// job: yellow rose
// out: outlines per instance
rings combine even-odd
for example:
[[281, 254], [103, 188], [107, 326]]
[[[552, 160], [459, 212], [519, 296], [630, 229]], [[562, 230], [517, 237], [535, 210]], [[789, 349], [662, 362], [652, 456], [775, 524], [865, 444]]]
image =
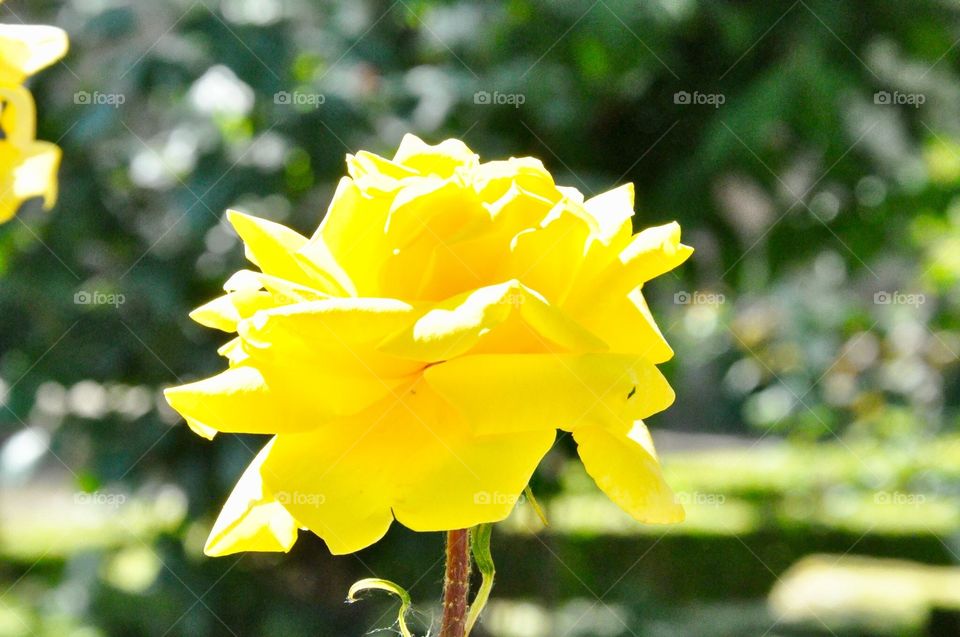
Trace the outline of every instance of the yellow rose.
[[260, 271], [240, 270], [225, 285], [226, 293], [190, 315], [203, 325], [238, 334], [221, 349], [230, 367], [218, 376], [167, 390], [166, 398], [196, 432], [211, 439], [216, 432], [274, 434], [241, 478], [214, 526], [205, 550], [212, 556], [248, 550], [289, 550], [302, 527], [322, 537], [334, 554], [357, 551], [381, 539], [394, 519], [419, 532], [458, 529], [504, 519], [561, 428], [572, 433], [587, 471], [610, 498], [638, 520], [650, 523], [679, 522], [684, 514], [664, 480], [643, 418], [669, 407], [675, 395], [655, 365], [673, 356], [643, 300], [641, 284], [681, 264], [691, 253], [674, 222], [632, 236], [633, 190], [629, 184], [585, 201], [576, 189], [559, 187], [537, 159], [525, 158], [483, 163], [463, 143], [451, 139], [433, 147], [407, 135], [392, 161], [363, 151], [347, 158], [349, 176], [341, 181], [319, 230], [309, 239], [281, 225], [230, 211], [228, 216]]
[[55, 144], [35, 140], [35, 107], [32, 95], [21, 85], [29, 76], [61, 58], [67, 51], [67, 36], [62, 30], [48, 26], [16, 25], [0, 25], [0, 101], [2, 105], [0, 124], [3, 136], [0, 140], [0, 223], [7, 221], [15, 215], [22, 202], [32, 197], [43, 196], [45, 208], [52, 207], [58, 193], [56, 177], [61, 155], [60, 150]]

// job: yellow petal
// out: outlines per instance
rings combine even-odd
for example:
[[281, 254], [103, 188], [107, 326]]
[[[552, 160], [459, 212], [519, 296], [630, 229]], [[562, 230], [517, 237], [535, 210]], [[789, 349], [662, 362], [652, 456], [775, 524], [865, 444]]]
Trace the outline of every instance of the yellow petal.
[[632, 182], [594, 197], [584, 202], [584, 208], [596, 219], [599, 229], [598, 238], [605, 244], [611, 244], [615, 239], [628, 237], [631, 233], [631, 219], [634, 213], [634, 190]]
[[356, 296], [357, 292], [354, 284], [323, 241], [309, 241], [293, 255], [296, 262], [304, 272], [308, 274], [318, 289], [333, 295], [342, 294], [350, 296]]
[[227, 210], [227, 217], [244, 242], [247, 256], [250, 261], [261, 268], [264, 273], [313, 287], [322, 292], [341, 296], [347, 294], [344, 287], [332, 272], [323, 272], [320, 268], [320, 262], [313, 262], [316, 267], [309, 270], [305, 269], [295, 254], [307, 245], [308, 239], [283, 225], [241, 213], [234, 210]]
[[198, 435], [208, 440], [212, 440], [219, 433], [217, 429], [206, 425], [188, 416], [183, 416], [186, 423], [191, 430]]
[[[606, 344], [544, 301], [541, 297], [516, 280], [464, 293], [440, 303], [382, 343], [378, 349], [386, 353], [426, 362], [445, 361], [461, 355], [477, 347], [481, 340], [488, 340], [486, 350], [513, 353], [528, 351], [605, 351]], [[515, 329], [510, 331], [509, 338], [501, 338], [500, 330], [512, 316], [520, 319]]]
[[229, 341], [216, 350], [218, 354], [228, 359], [228, 361], [231, 367], [237, 366], [250, 357], [244, 352], [242, 345], [242, 340], [238, 337]]
[[429, 145], [414, 135], [408, 133], [402, 140], [393, 160], [397, 163], [426, 175], [436, 175], [443, 178], [451, 176], [457, 168], [464, 167], [470, 168], [476, 166], [478, 162], [478, 156], [474, 153], [460, 140], [448, 139], [436, 145]]
[[51, 64], [65, 55], [68, 48], [67, 34], [59, 28], [43, 25], [13, 25], [5, 24], [0, 26], [0, 80], [7, 82], [18, 83], [28, 76]]
[[545, 431], [497, 437], [474, 437], [466, 425], [422, 383], [404, 394], [402, 400], [390, 399], [376, 405], [363, 414], [304, 434], [280, 436], [262, 474], [274, 493], [285, 494], [285, 505], [298, 521], [325, 540], [333, 554], [342, 554], [362, 549], [382, 537], [395, 514], [398, 520], [417, 532], [466, 528], [481, 523], [498, 521], [507, 516], [538, 463], [554, 441], [554, 431]]
[[214, 299], [190, 312], [190, 318], [201, 325], [227, 332], [235, 332], [237, 323], [242, 318], [229, 294]]
[[636, 354], [645, 358], [656, 364], [664, 362], [673, 357], [673, 351], [664, 337], [650, 312], [641, 290], [638, 288], [626, 295], [598, 295], [582, 309], [564, 307], [583, 326], [608, 343], [611, 351]]
[[[272, 386], [295, 392], [325, 414], [346, 415], [354, 413], [394, 392], [422, 370], [423, 363], [401, 359], [378, 351], [374, 348], [383, 335], [397, 330], [414, 319], [416, 312], [412, 306], [395, 299], [332, 298], [325, 301], [302, 303], [261, 311], [237, 325], [250, 365], [255, 365]], [[304, 391], [305, 387], [316, 387], [318, 392]]]
[[[680, 226], [675, 222], [666, 225], [649, 228], [628, 240], [625, 231], [612, 238], [609, 245], [595, 244], [591, 245], [585, 262], [564, 301], [564, 308], [573, 315], [605, 313], [610, 317], [624, 313], [616, 311], [611, 312], [600, 309], [597, 302], [598, 296], [601, 300], [600, 306], [616, 305], [625, 308], [629, 314], [629, 307], [622, 298], [642, 284], [679, 266], [692, 254], [693, 249], [680, 243]], [[615, 249], [620, 251], [616, 257], [610, 252]], [[595, 294], [597, 289], [604, 290], [602, 295]]]
[[557, 189], [553, 179], [540, 160], [530, 157], [512, 158], [507, 160], [486, 162], [471, 172], [472, 184], [474, 188], [484, 201], [490, 202], [495, 201], [504, 195], [510, 188], [515, 186], [555, 203], [563, 196]]
[[402, 249], [421, 237], [438, 241], [447, 241], [483, 222], [489, 222], [489, 216], [472, 190], [453, 179], [431, 179], [419, 179], [416, 184], [405, 187], [394, 200], [390, 209], [385, 228], [388, 243], [391, 248]]
[[[404, 416], [404, 461], [398, 470], [392, 507], [397, 520], [415, 531], [436, 531], [465, 528], [503, 520], [509, 515], [538, 464], [553, 444], [556, 434], [554, 430], [527, 431], [501, 435], [475, 436], [469, 426], [451, 411], [440, 409], [436, 420], [409, 417], [410, 411]], [[429, 397], [429, 388], [424, 387], [422, 393]]]
[[247, 290], [254, 291], [262, 289], [263, 285], [260, 279], [261, 273], [245, 269], [243, 269], [236, 272], [227, 279], [223, 286], [224, 291], [231, 292], [241, 290]]
[[445, 241], [424, 240], [392, 257], [385, 265], [387, 275], [380, 277], [386, 291], [397, 292], [410, 289], [411, 297], [423, 301], [437, 301], [449, 298], [464, 291], [479, 288], [508, 278], [504, 264], [508, 255], [508, 241], [494, 236], [487, 232], [480, 231], [462, 239]]
[[593, 231], [585, 216], [574, 212], [573, 208], [561, 203], [556, 206], [540, 227], [523, 231], [516, 236], [512, 244], [509, 270], [513, 276], [543, 295], [553, 304], [561, 302], [574, 282], [583, 261], [587, 245]]
[[671, 223], [646, 229], [634, 237], [631, 242], [623, 251], [620, 256], [624, 274], [630, 284], [629, 289], [650, 280], [679, 266], [693, 253], [693, 249], [680, 243], [681, 230], [678, 223]]
[[[317, 231], [310, 240], [310, 244], [322, 242], [335, 260], [349, 273], [356, 293], [361, 296], [377, 296], [379, 292], [379, 278], [382, 264], [389, 254], [384, 233], [387, 216], [392, 199], [385, 197], [367, 197], [353, 179], [343, 178], [339, 183], [330, 205]], [[305, 246], [303, 250], [306, 254], [314, 249]]]
[[48, 209], [53, 206], [57, 198], [58, 189], [57, 174], [61, 157], [61, 151], [55, 144], [44, 142], [35, 142], [25, 149], [21, 158], [21, 162], [14, 170], [13, 192], [16, 197], [23, 200], [36, 196], [42, 196], [44, 207]]
[[[492, 225], [489, 213], [485, 210], [471, 189], [466, 188], [458, 180], [420, 179], [416, 185], [405, 187], [393, 201], [387, 222], [385, 240], [389, 254], [383, 263], [379, 279], [380, 295], [419, 300], [437, 300], [477, 285], [481, 280], [473, 266], [463, 260], [470, 255], [458, 253], [458, 242], [486, 233]], [[459, 271], [437, 272], [434, 260], [439, 256], [462, 267]], [[479, 271], [487, 270], [481, 264]]]
[[5, 138], [20, 150], [21, 152], [34, 143], [36, 134], [36, 108], [32, 94], [25, 87], [17, 85], [0, 86], [0, 98], [3, 102], [0, 120]]
[[358, 348], [364, 344], [376, 343], [385, 335], [397, 330], [414, 320], [419, 315], [418, 306], [397, 299], [379, 298], [333, 297], [326, 299], [283, 306], [260, 312], [242, 325], [241, 334], [248, 343], [258, 348], [283, 347], [315, 347], [323, 349]]
[[584, 196], [582, 192], [575, 187], [563, 186], [557, 186], [558, 192], [565, 198], [572, 202], [579, 204], [584, 204]]
[[462, 413], [477, 435], [556, 428], [570, 429], [591, 424], [617, 426], [621, 423], [643, 418], [666, 408], [673, 402], [674, 393], [658, 369], [645, 359], [623, 354], [502, 354], [466, 356], [428, 367], [423, 377], [436, 391]]
[[0, 223], [10, 219], [16, 213], [23, 202], [37, 196], [43, 196], [45, 207], [49, 208], [55, 202], [57, 194], [57, 181], [56, 176], [61, 154], [58, 146], [45, 142], [31, 142], [26, 148], [22, 149], [4, 140], [0, 140], [0, 163], [11, 167], [6, 175], [0, 176]]
[[294, 393], [292, 387], [284, 388], [271, 387], [258, 369], [248, 366], [235, 367], [209, 378], [165, 390], [164, 395], [171, 407], [184, 416], [196, 431], [194, 424], [199, 425], [201, 435], [211, 430], [235, 433], [272, 433], [309, 430], [328, 417], [308, 395]]
[[191, 318], [202, 325], [227, 332], [236, 332], [239, 321], [250, 317], [258, 311], [287, 305], [324, 299], [330, 297], [314, 289], [272, 276], [247, 270], [241, 270], [234, 274], [223, 287], [229, 292], [199, 307], [190, 313]]
[[266, 490], [261, 474], [262, 466], [274, 444], [274, 438], [261, 450], [243, 474], [226, 502], [211, 531], [203, 551], [207, 556], [222, 556], [244, 551], [277, 551], [288, 552], [297, 539], [298, 524], [278, 499]]
[[359, 550], [377, 541], [385, 534], [393, 519], [390, 507], [392, 451], [384, 448], [386, 441], [380, 438], [383, 420], [366, 422], [353, 420], [334, 422], [309, 433], [278, 436], [274, 447], [261, 473], [271, 491], [283, 500], [285, 507], [303, 526], [322, 538], [333, 554], [345, 554]]
[[285, 279], [260, 272], [248, 270], [241, 270], [234, 273], [223, 286], [225, 291], [229, 292], [242, 291], [257, 291], [264, 290], [277, 297], [277, 305], [318, 300], [327, 298], [331, 296], [312, 287], [304, 285]]
[[[549, 201], [513, 185], [503, 196], [492, 204], [484, 204], [487, 214], [476, 211], [473, 222], [449, 236], [442, 236], [435, 232], [422, 232], [417, 241], [389, 257], [381, 280], [390, 294], [407, 294], [422, 300], [435, 300], [446, 299], [462, 292], [510, 279], [510, 248], [513, 237], [526, 228], [538, 225], [554, 205]], [[457, 210], [463, 206], [453, 205], [446, 208]]]
[[366, 178], [381, 180], [386, 188], [399, 186], [395, 181], [418, 176], [418, 172], [401, 164], [366, 151], [359, 151], [356, 155], [348, 154], [346, 161], [348, 168], [348, 172], [352, 178], [358, 180]]
[[537, 227], [548, 215], [556, 202], [516, 185], [512, 184], [506, 192], [492, 203], [487, 205], [497, 231], [503, 232], [505, 236], [500, 239], [508, 243], [520, 231]]
[[236, 332], [237, 324], [241, 319], [251, 315], [258, 310], [276, 306], [273, 296], [266, 292], [254, 291], [243, 291], [241, 292], [232, 292], [217, 298], [197, 308], [190, 313], [190, 318], [202, 325], [227, 332]]
[[645, 425], [638, 421], [626, 436], [602, 427], [587, 427], [575, 429], [573, 434], [578, 446], [578, 452], [586, 470], [601, 490], [626, 512], [639, 521], [645, 523], [675, 523], [684, 520], [684, 512], [664, 479]]
[[244, 242], [247, 258], [265, 272], [278, 276], [293, 279], [301, 273], [294, 263], [291, 255], [305, 245], [307, 241], [305, 237], [281, 224], [242, 213], [235, 210], [227, 210], [227, 219]]

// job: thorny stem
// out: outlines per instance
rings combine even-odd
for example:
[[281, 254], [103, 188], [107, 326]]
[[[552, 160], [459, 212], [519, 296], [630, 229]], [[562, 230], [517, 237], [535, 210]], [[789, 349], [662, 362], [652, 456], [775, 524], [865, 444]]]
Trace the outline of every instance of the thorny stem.
[[446, 565], [443, 598], [443, 613], [439, 637], [465, 637], [468, 609], [469, 584], [471, 565], [469, 530], [463, 529], [447, 531], [446, 558]]

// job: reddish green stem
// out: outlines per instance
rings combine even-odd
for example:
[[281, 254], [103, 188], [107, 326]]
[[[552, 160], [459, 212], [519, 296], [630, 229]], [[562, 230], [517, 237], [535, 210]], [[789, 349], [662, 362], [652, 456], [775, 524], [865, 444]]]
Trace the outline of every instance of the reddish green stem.
[[465, 637], [468, 609], [469, 582], [471, 566], [469, 531], [464, 529], [448, 531], [446, 549], [446, 566], [443, 599], [443, 613], [439, 637]]

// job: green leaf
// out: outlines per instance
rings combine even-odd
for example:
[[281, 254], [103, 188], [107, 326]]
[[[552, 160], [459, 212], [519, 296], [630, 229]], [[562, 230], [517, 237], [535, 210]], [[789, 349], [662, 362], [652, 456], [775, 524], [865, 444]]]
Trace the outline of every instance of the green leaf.
[[524, 488], [524, 494], [544, 526], [549, 526], [548, 521], [544, 510], [543, 510], [534, 496], [532, 490], [529, 485]]
[[381, 590], [394, 594], [399, 598], [401, 603], [398, 613], [398, 624], [402, 637], [413, 637], [406, 623], [405, 617], [407, 612], [411, 606], [411, 599], [409, 594], [406, 590], [395, 583], [388, 580], [377, 578], [367, 578], [355, 582], [348, 591], [347, 602], [350, 603], [357, 601], [356, 595], [362, 591], [373, 590]]
[[483, 610], [487, 602], [494, 583], [495, 567], [490, 548], [493, 524], [483, 524], [471, 529], [470, 534], [471, 550], [473, 558], [482, 577], [481, 585], [473, 602], [470, 607], [467, 619], [465, 637], [469, 637], [471, 631]]

